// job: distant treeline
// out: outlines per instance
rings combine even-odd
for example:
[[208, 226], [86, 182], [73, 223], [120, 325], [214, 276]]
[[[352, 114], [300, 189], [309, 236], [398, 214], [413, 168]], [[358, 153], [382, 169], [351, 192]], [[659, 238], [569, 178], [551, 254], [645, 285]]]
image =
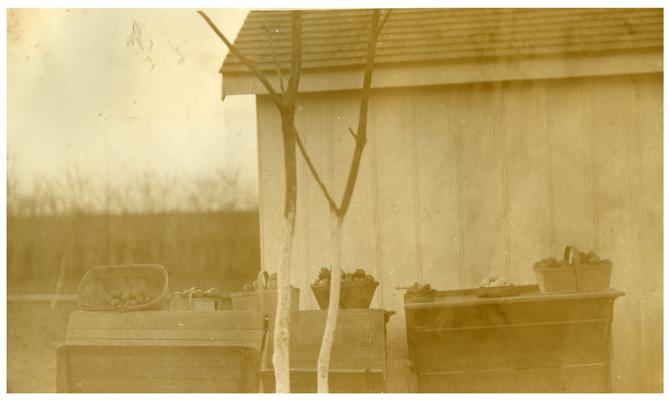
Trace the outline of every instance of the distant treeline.
[[[216, 286], [227, 292], [239, 290], [244, 283], [254, 280], [260, 265], [258, 211], [232, 211], [203, 213], [175, 213], [104, 215], [76, 214], [64, 216], [8, 216], [7, 248], [8, 294], [47, 293], [75, 293], [80, 279], [89, 268], [97, 265], [135, 263], [154, 263], [164, 265], [169, 272], [170, 290], [179, 290], [195, 286], [205, 288]], [[56, 287], [60, 275], [62, 284]]]

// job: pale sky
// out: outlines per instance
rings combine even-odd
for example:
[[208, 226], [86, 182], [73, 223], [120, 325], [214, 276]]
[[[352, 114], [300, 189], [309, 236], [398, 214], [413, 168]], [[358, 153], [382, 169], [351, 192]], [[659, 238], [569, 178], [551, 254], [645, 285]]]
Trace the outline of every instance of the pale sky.
[[[29, 187], [35, 176], [61, 174], [68, 164], [78, 166], [95, 179], [108, 179], [121, 184], [126, 178], [148, 170], [184, 179], [220, 171], [238, 171], [245, 185], [255, 191], [257, 183], [256, 132], [254, 99], [250, 96], [229, 96], [221, 102], [221, 78], [218, 72], [227, 50], [194, 10], [169, 10], [103, 9], [89, 10], [43, 9], [43, 10], [8, 10], [8, 135], [9, 173], [19, 177], [22, 186]], [[207, 11], [224, 33], [233, 40], [248, 10], [231, 9]]]

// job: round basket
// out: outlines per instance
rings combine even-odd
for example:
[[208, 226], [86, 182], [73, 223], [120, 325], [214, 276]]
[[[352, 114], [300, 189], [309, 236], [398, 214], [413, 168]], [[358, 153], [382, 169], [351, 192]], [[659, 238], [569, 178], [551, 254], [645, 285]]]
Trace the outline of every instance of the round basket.
[[[78, 304], [80, 309], [92, 311], [132, 311], [159, 308], [168, 297], [168, 274], [163, 266], [155, 264], [132, 264], [128, 265], [109, 265], [93, 267], [86, 272], [78, 287]], [[120, 309], [108, 304], [110, 298], [116, 295], [130, 292], [141, 293], [146, 300], [140, 304], [125, 307]]]
[[[354, 282], [347, 286], [342, 285], [341, 288], [339, 306], [344, 309], [357, 308], [369, 308], [379, 282], [364, 281], [366, 282]], [[330, 290], [330, 286], [319, 286], [311, 285], [311, 289], [321, 309], [327, 309], [329, 305]]]

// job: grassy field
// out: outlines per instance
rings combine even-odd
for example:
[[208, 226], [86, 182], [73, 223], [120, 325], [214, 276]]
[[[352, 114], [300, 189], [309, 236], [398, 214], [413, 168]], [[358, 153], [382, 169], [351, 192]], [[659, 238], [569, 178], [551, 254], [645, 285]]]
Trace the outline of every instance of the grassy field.
[[56, 373], [56, 347], [64, 342], [69, 314], [76, 309], [76, 303], [68, 302], [57, 303], [54, 309], [48, 302], [36, 302], [26, 303], [8, 302], [7, 307], [7, 388], [8, 392], [21, 393], [47, 393], [56, 391], [55, 381]]

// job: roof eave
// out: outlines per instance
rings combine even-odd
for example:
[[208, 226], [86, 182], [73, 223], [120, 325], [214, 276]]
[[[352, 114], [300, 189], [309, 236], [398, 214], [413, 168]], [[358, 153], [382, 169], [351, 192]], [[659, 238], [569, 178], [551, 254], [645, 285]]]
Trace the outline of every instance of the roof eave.
[[[372, 84], [372, 88], [384, 88], [457, 84], [490, 81], [553, 79], [577, 77], [654, 73], [663, 71], [663, 47], [653, 48], [567, 54], [555, 54], [494, 58], [481, 58], [432, 62], [384, 64], [376, 65]], [[300, 92], [323, 92], [359, 89], [362, 82], [362, 66], [315, 69], [304, 69], [300, 81]], [[268, 92], [253, 75], [247, 72], [232, 72], [222, 69], [223, 96], [247, 94], [263, 95]], [[276, 74], [268, 74], [267, 78], [274, 87], [279, 87]]]

